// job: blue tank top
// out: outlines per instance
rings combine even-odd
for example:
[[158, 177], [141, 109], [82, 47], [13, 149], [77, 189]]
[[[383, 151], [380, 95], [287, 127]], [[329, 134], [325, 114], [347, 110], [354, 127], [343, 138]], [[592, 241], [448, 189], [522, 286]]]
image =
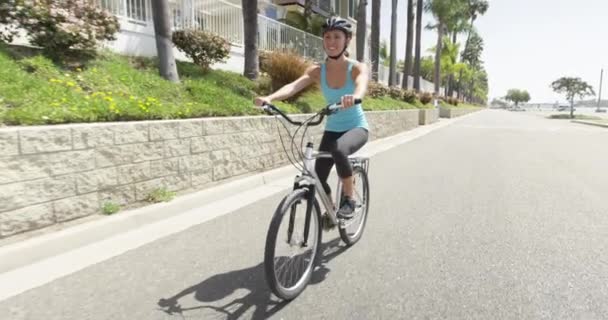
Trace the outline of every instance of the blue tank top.
[[[333, 132], [345, 132], [358, 127], [364, 128], [369, 131], [369, 127], [364, 113], [361, 104], [357, 104], [347, 109], [341, 109], [337, 112], [329, 116], [327, 120], [325, 130]], [[328, 86], [326, 78], [326, 67], [325, 63], [321, 64], [321, 86], [322, 92], [328, 104], [340, 102], [342, 96], [355, 93], [355, 84], [352, 78], [352, 71], [353, 63], [348, 61], [347, 75], [345, 83], [343, 87], [336, 89]]]

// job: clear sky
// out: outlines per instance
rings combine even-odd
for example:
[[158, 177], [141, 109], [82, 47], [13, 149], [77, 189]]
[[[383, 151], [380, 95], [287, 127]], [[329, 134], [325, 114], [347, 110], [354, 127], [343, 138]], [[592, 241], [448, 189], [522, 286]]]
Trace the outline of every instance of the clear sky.
[[[532, 102], [547, 102], [564, 101], [563, 96], [554, 93], [550, 87], [551, 82], [562, 76], [573, 76], [581, 78], [592, 86], [598, 94], [600, 69], [604, 68], [603, 100], [608, 98], [608, 0], [489, 0], [490, 7], [486, 15], [479, 17], [475, 24], [485, 43], [482, 59], [489, 75], [489, 100], [506, 95], [507, 89], [516, 88], [527, 90], [531, 94]], [[406, 0], [399, 0], [397, 58], [404, 59], [406, 31]], [[390, 40], [390, 20], [391, 0], [382, 0], [381, 20], [381, 38]], [[422, 35], [423, 55], [428, 55], [426, 50], [436, 44], [436, 35], [434, 31], [425, 30]], [[429, 13], [424, 13], [423, 26], [433, 19]], [[459, 35], [459, 42], [465, 43], [466, 35]], [[371, 21], [371, 1], [369, 1], [369, 16]]]

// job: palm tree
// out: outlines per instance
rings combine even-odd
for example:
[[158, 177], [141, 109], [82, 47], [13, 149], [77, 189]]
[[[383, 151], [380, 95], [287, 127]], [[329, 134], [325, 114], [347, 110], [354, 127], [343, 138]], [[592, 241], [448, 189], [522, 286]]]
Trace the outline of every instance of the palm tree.
[[179, 83], [179, 77], [173, 53], [173, 49], [171, 25], [171, 20], [169, 14], [169, 6], [167, 0], [162, 0], [158, 1], [152, 1], [153, 20], [156, 40], [156, 44], [159, 60], [159, 72], [162, 77], [172, 82]]
[[396, 35], [397, 13], [397, 0], [392, 0], [391, 23], [391, 30], [390, 51], [390, 55], [389, 80], [389, 86], [395, 85], [396, 81], [396, 49], [397, 39]]
[[489, 4], [487, 0], [468, 0], [467, 6], [468, 10], [469, 18], [471, 19], [469, 31], [465, 45], [465, 50], [467, 49], [475, 21], [478, 15], [482, 15], [486, 13], [489, 8]]
[[258, 23], [257, 19], [258, 3], [257, 1], [242, 0], [242, 8], [244, 23], [244, 56], [245, 60], [244, 67], [244, 75], [250, 79], [255, 79], [258, 77], [259, 69], [257, 40], [258, 34]]
[[[469, 65], [473, 69], [478, 68], [482, 63], [481, 59], [481, 55], [483, 50], [483, 39], [476, 33], [478, 32], [473, 31], [470, 38], [468, 47], [465, 48], [461, 55], [461, 60]], [[462, 71], [459, 72], [458, 91], [458, 99], [465, 94], [462, 91], [466, 88], [463, 88], [463, 84], [469, 87], [466, 91], [470, 93], [472, 91], [471, 86], [473, 86], [475, 82], [472, 80], [468, 81], [464, 79]]]
[[360, 0], [358, 5], [357, 18], [356, 41], [356, 59], [360, 62], [364, 60], [365, 53], [366, 31], [366, 15], [367, 11], [366, 8], [367, 4], [367, 0]]
[[380, 34], [380, 18], [381, 0], [372, 0], [372, 12], [371, 35], [371, 51], [372, 73], [372, 78], [374, 81], [378, 81], [379, 52]]
[[462, 0], [433, 0], [427, 3], [427, 10], [433, 13], [437, 24], [432, 28], [436, 28], [438, 33], [435, 58], [434, 87], [434, 94], [439, 95], [441, 80], [441, 57], [443, 37], [447, 29], [448, 23], [453, 20], [453, 16], [458, 14], [460, 12], [459, 8], [463, 4]]
[[416, 33], [415, 40], [416, 38], [414, 65], [414, 90], [420, 91], [421, 53], [421, 34], [422, 26], [423, 4], [423, 0], [417, 0], [416, 11]]
[[414, 13], [413, 0], [408, 0], [407, 7], [407, 32], [406, 47], [405, 62], [403, 72], [403, 76], [402, 87], [407, 90], [408, 87], [408, 78], [412, 72], [412, 55], [414, 20]]
[[[451, 15], [450, 19], [447, 23], [447, 28], [452, 34], [452, 42], [450, 43], [456, 44], [458, 34], [466, 31], [470, 31], [470, 26], [468, 22], [468, 13], [466, 5], [462, 5], [454, 9], [459, 10]], [[454, 76], [453, 74], [449, 74], [446, 87], [447, 91], [446, 95], [452, 97], [455, 85]], [[456, 55], [453, 63], [456, 63], [457, 57]]]

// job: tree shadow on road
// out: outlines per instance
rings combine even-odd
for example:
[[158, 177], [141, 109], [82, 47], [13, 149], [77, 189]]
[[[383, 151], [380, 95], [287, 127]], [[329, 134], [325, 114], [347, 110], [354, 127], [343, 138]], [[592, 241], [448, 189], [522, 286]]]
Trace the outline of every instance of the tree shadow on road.
[[[224, 318], [228, 320], [238, 319], [250, 309], [254, 307], [252, 319], [267, 319], [287, 305], [288, 301], [282, 301], [273, 296], [266, 282], [263, 262], [252, 267], [215, 275], [195, 285], [189, 287], [169, 298], [162, 298], [157, 302], [162, 311], [170, 315], [178, 315], [186, 318], [186, 314], [195, 310], [206, 309], [214, 310], [219, 318]], [[346, 250], [347, 246], [339, 245], [341, 239], [337, 238], [329, 242], [322, 244], [320, 249], [322, 254], [319, 262], [312, 275], [310, 285], [317, 284], [324, 281], [330, 270], [325, 264]], [[181, 306], [178, 300], [193, 293], [196, 300], [205, 304], [188, 307]], [[241, 289], [248, 290], [247, 294], [227, 303], [220, 302]]]

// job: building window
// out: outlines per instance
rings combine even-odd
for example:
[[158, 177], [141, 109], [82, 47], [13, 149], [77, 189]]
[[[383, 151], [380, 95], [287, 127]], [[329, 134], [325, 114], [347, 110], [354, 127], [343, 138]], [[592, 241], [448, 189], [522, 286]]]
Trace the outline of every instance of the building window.
[[126, 1], [127, 7], [127, 16], [132, 19], [137, 20], [143, 21], [147, 21], [148, 16], [147, 15], [147, 1], [141, 0], [128, 0]]
[[348, 3], [349, 4], [348, 13], [349, 17], [356, 19], [356, 16], [358, 4], [358, 0], [349, 0]]

